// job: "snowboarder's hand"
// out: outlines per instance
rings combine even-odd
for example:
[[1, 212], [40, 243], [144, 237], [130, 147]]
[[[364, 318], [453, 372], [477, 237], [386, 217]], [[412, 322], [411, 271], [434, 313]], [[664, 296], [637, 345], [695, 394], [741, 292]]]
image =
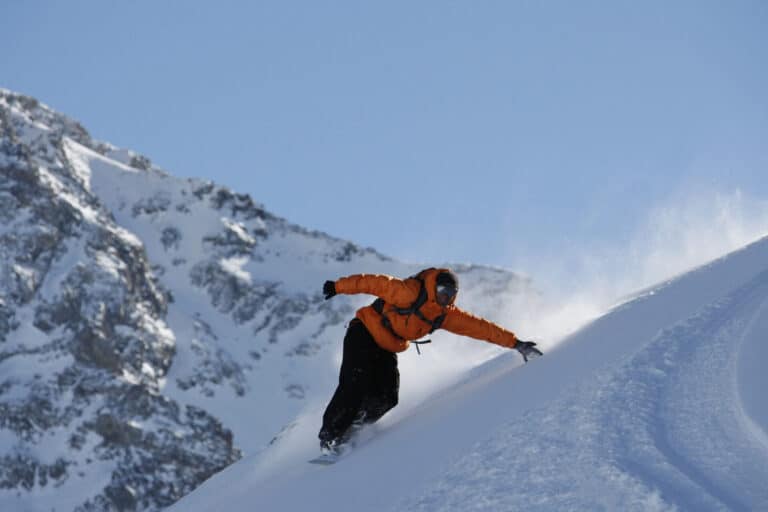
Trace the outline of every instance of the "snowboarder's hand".
[[325, 300], [327, 300], [331, 298], [337, 294], [335, 287], [335, 282], [329, 280], [324, 283], [323, 289], [323, 293], [325, 296]]
[[513, 348], [515, 348], [522, 356], [527, 363], [530, 358], [542, 356], [544, 354], [536, 348], [536, 342], [517, 340], [517, 341]]

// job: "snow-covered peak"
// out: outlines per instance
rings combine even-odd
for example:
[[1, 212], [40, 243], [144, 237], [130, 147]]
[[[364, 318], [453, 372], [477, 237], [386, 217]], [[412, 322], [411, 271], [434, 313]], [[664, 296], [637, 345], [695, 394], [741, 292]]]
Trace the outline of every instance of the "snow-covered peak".
[[69, 117], [54, 110], [34, 98], [0, 88], [0, 116], [6, 149], [0, 157], [13, 156], [14, 151], [8, 152], [10, 144], [17, 142], [15, 152], [21, 151], [25, 156], [33, 159], [36, 163], [58, 167], [61, 172], [69, 177], [80, 178], [78, 171], [62, 163], [59, 152], [65, 139], [71, 140], [98, 153], [115, 162], [136, 170], [164, 174], [162, 170], [154, 166], [148, 158], [131, 150], [118, 148], [109, 143], [94, 140], [80, 123]]

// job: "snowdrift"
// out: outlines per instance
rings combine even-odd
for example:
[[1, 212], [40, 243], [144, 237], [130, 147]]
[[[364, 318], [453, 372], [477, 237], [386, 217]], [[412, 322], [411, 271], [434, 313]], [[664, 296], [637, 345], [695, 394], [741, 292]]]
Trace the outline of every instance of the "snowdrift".
[[332, 467], [316, 467], [305, 462], [318, 452], [315, 438], [322, 410], [308, 413], [270, 447], [225, 469], [170, 509], [175, 511], [328, 510], [723, 510], [768, 510], [768, 402], [763, 395], [768, 383], [763, 367], [768, 358], [768, 238], [661, 285], [616, 308], [574, 334], [542, 358], [522, 367], [511, 352], [480, 366], [458, 384], [426, 401], [411, 414], [391, 414], [363, 434], [366, 439], [348, 456]]

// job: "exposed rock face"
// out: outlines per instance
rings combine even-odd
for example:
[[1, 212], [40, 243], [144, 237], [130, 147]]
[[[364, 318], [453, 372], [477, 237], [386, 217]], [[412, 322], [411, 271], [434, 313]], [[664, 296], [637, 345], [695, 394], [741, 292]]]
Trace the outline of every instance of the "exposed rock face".
[[88, 489], [73, 506], [78, 510], [131, 510], [158, 509], [170, 504], [203, 480], [240, 457], [229, 430], [203, 409], [179, 404], [160, 393], [160, 384], [171, 364], [175, 349], [175, 337], [165, 323], [167, 296], [158, 284], [141, 242], [116, 224], [110, 212], [90, 193], [82, 175], [73, 170], [63, 148], [66, 138], [104, 152], [110, 148], [95, 145], [82, 128], [25, 97], [5, 93], [0, 96], [0, 300], [0, 427], [6, 440], [0, 453], [0, 489], [18, 492], [43, 487], [89, 486], [88, 480], [101, 482], [100, 487]]
[[[368, 298], [341, 297], [325, 302], [320, 293], [323, 280], [355, 272], [383, 272], [406, 276], [421, 268], [391, 260], [370, 249], [295, 226], [269, 213], [252, 199], [209, 182], [175, 179], [157, 168], [145, 157], [92, 139], [80, 125], [27, 97], [0, 90], [0, 510], [25, 509], [30, 502], [39, 508], [86, 511], [138, 511], [163, 509], [245, 453], [260, 449], [291, 422], [312, 397], [326, 394], [336, 376], [327, 370], [355, 308]], [[471, 276], [462, 293], [503, 297], [529, 284], [506, 271], [470, 266], [453, 267], [460, 276]]]

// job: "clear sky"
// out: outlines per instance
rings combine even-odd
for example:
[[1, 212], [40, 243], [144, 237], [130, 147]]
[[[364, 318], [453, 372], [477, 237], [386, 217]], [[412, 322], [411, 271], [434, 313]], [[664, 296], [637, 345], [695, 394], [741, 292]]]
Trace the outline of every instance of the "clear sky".
[[768, 198], [768, 1], [642, 1], [226, 2], [157, 1], [75, 2], [5, 0], [0, 5], [0, 86], [31, 95], [82, 122], [95, 137], [144, 153], [174, 175], [209, 178], [252, 196], [280, 216], [407, 260], [475, 262], [513, 267], [520, 259], [565, 256], [574, 247], [625, 243], [655, 208], [701, 190], [735, 191], [760, 200]]

